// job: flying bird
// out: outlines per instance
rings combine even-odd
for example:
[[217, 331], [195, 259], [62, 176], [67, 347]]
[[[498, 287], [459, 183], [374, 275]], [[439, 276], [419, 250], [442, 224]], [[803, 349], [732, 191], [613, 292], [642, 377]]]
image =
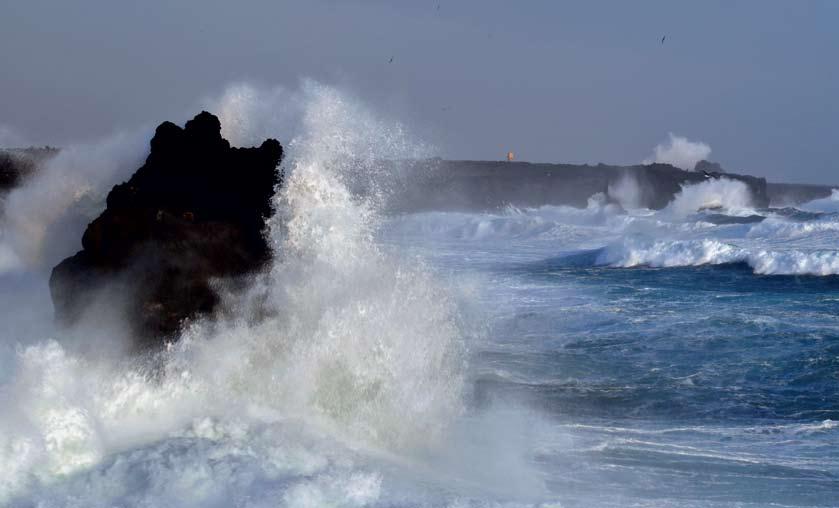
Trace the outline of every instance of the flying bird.
[[663, 44], [666, 38], [666, 35], [664, 35], [661, 39], [661, 44]]
[[388, 63], [392, 63], [394, 59], [394, 58], [395, 57], [391, 56], [388, 62]]

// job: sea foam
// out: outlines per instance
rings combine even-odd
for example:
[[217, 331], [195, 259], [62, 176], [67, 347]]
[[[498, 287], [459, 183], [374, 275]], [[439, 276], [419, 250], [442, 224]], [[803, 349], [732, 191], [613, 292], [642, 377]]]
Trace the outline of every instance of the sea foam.
[[[177, 343], [151, 357], [131, 358], [87, 352], [51, 338], [17, 347], [0, 393], [0, 503], [26, 504], [96, 506], [130, 505], [227, 506], [247, 497], [251, 506], [273, 505], [280, 496], [288, 506], [344, 505], [361, 507], [377, 499], [381, 492], [380, 474], [355, 463], [353, 448], [407, 455], [436, 447], [462, 408], [463, 328], [454, 299], [423, 264], [380, 249], [374, 238], [386, 186], [362, 196], [347, 189], [354, 179], [386, 178], [379, 160], [411, 156], [413, 147], [401, 127], [379, 121], [352, 98], [331, 87], [308, 82], [295, 94], [301, 101], [296, 132], [288, 147], [286, 182], [275, 198], [275, 211], [267, 233], [276, 256], [271, 266], [244, 291], [226, 292], [221, 316], [193, 322]], [[16, 231], [33, 231], [32, 240], [18, 244], [25, 249], [37, 249], [43, 242], [45, 225], [70, 204], [62, 199], [33, 222], [14, 218]], [[22, 191], [37, 201], [49, 198], [55, 186]], [[236, 127], [246, 133], [259, 129], [243, 124]], [[230, 116], [235, 104], [220, 109]], [[272, 125], [256, 118], [257, 126]]]

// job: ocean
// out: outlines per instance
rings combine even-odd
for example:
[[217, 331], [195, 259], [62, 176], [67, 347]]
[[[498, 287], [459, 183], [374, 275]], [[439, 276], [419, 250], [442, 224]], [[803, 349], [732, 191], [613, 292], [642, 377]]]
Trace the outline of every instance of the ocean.
[[838, 201], [831, 199], [803, 206], [810, 211], [738, 209], [724, 219], [720, 210], [676, 216], [669, 210], [628, 212], [593, 202], [587, 210], [555, 207], [490, 214], [427, 213], [399, 218], [386, 236], [403, 248], [412, 248], [454, 279], [466, 276], [474, 285], [474, 304], [489, 316], [486, 338], [471, 350], [470, 386], [473, 411], [519, 411], [533, 418], [513, 428], [528, 445], [528, 456], [547, 493], [562, 506], [836, 506], [839, 502], [839, 344], [836, 291], [839, 287], [834, 255], [839, 225], [832, 209]]
[[[72, 254], [77, 243], [48, 241], [56, 223], [73, 234], [95, 210], [108, 186], [124, 177], [69, 179], [63, 158], [5, 201], [0, 251], [0, 505], [14, 507], [432, 507], [696, 507], [839, 506], [839, 194], [794, 207], [754, 209], [744, 184], [723, 178], [685, 187], [663, 211], [634, 208], [635, 182], [592, 196], [586, 209], [557, 206], [484, 212], [392, 212], [393, 190], [407, 183], [379, 161], [417, 155], [406, 133], [378, 119], [334, 89], [310, 83], [293, 101], [300, 105], [285, 164], [286, 182], [277, 194], [268, 232], [276, 260], [244, 288], [222, 289], [225, 313], [188, 323], [179, 341], [144, 356], [126, 354], [120, 322], [102, 313], [73, 331], [54, 326], [47, 282], [52, 253]], [[238, 144], [275, 127], [265, 120], [224, 134]], [[223, 98], [227, 119], [253, 110], [246, 93]], [[73, 196], [60, 206], [46, 189]], [[134, 160], [137, 143], [131, 141], [124, 159]]]

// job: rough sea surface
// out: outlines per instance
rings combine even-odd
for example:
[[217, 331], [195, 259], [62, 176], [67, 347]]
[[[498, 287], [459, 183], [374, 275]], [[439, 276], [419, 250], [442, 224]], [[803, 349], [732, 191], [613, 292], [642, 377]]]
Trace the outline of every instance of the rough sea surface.
[[[722, 179], [685, 188], [664, 211], [634, 209], [632, 181], [590, 199], [588, 208], [549, 207], [481, 213], [431, 212], [405, 215], [380, 213], [402, 181], [378, 161], [423, 156], [402, 130], [376, 118], [336, 89], [308, 82], [301, 91], [264, 93], [235, 87], [215, 104], [234, 144], [288, 131], [287, 183], [277, 196], [267, 236], [276, 252], [275, 262], [246, 288], [224, 294], [224, 315], [191, 322], [178, 342], [150, 357], [126, 355], [119, 319], [103, 313], [74, 331], [54, 328], [47, 285], [50, 259], [73, 253], [84, 218], [96, 213], [104, 191], [126, 175], [72, 172], [81, 152], [98, 161], [136, 161], [138, 142], [111, 140], [98, 150], [73, 150], [4, 202], [0, 250], [0, 507], [437, 507], [700, 507], [839, 506], [839, 195], [793, 208], [754, 210], [743, 184]], [[276, 103], [295, 104], [292, 113], [251, 118]], [[289, 116], [295, 127], [285, 131], [268, 120]], [[349, 188], [368, 188], [366, 196], [353, 195]]]
[[[839, 506], [839, 279], [836, 262], [839, 239], [839, 216], [830, 211], [839, 201], [828, 200], [803, 207], [828, 213], [806, 213], [789, 210], [716, 210], [684, 215], [636, 210], [629, 213], [593, 200], [587, 210], [553, 207], [493, 214], [430, 213], [404, 217], [394, 222], [387, 236], [403, 248], [409, 246], [453, 279], [469, 279], [475, 306], [487, 315], [487, 338], [471, 349], [470, 381], [472, 412], [500, 409], [532, 418], [511, 425], [510, 432], [526, 447], [533, 472], [544, 484], [546, 496], [565, 506]], [[743, 217], [764, 216], [760, 223]]]

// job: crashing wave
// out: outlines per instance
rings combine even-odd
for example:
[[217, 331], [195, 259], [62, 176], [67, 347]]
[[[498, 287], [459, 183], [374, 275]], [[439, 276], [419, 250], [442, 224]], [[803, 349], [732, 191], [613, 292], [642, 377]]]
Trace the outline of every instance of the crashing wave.
[[[274, 496], [277, 491], [234, 482], [283, 483], [285, 495], [311, 499], [314, 504], [329, 504], [332, 495], [364, 504], [378, 497], [378, 477], [352, 465], [352, 459], [321, 454], [300, 444], [307, 438], [283, 438], [283, 433], [301, 426], [310, 443], [322, 439], [391, 452], [432, 449], [461, 408], [464, 328], [451, 295], [422, 264], [382, 250], [375, 241], [380, 200], [376, 195], [360, 196], [348, 191], [348, 182], [380, 170], [375, 161], [401, 157], [411, 145], [400, 128], [379, 122], [352, 99], [331, 88], [308, 82], [299, 94], [304, 100], [298, 133], [289, 145], [286, 186], [274, 197], [275, 214], [269, 224], [268, 239], [277, 254], [270, 268], [244, 293], [229, 294], [221, 317], [194, 322], [178, 342], [152, 358], [125, 358], [97, 346], [96, 355], [85, 355], [63, 341], [45, 340], [16, 348], [2, 374], [0, 425], [0, 505], [24, 497], [46, 506], [73, 495], [81, 506], [129, 505], [182, 505], [232, 505], [243, 489], [253, 496]], [[189, 453], [172, 454], [179, 441], [171, 438], [196, 440]], [[229, 467], [247, 469], [233, 478]], [[131, 490], [146, 481], [150, 487]]]
[[725, 178], [715, 178], [696, 184], [684, 185], [682, 189], [664, 211], [678, 217], [684, 217], [697, 211], [710, 210], [725, 210], [729, 213], [734, 213], [746, 211], [750, 213], [753, 206], [752, 196], [748, 186], [744, 182]]
[[629, 239], [619, 243], [611, 245], [603, 249], [595, 260], [597, 264], [619, 267], [675, 267], [745, 263], [749, 265], [756, 274], [771, 275], [818, 275], [822, 276], [839, 274], [839, 251], [829, 250], [812, 251], [800, 250], [786, 250], [748, 249], [713, 239], [642, 241]]

